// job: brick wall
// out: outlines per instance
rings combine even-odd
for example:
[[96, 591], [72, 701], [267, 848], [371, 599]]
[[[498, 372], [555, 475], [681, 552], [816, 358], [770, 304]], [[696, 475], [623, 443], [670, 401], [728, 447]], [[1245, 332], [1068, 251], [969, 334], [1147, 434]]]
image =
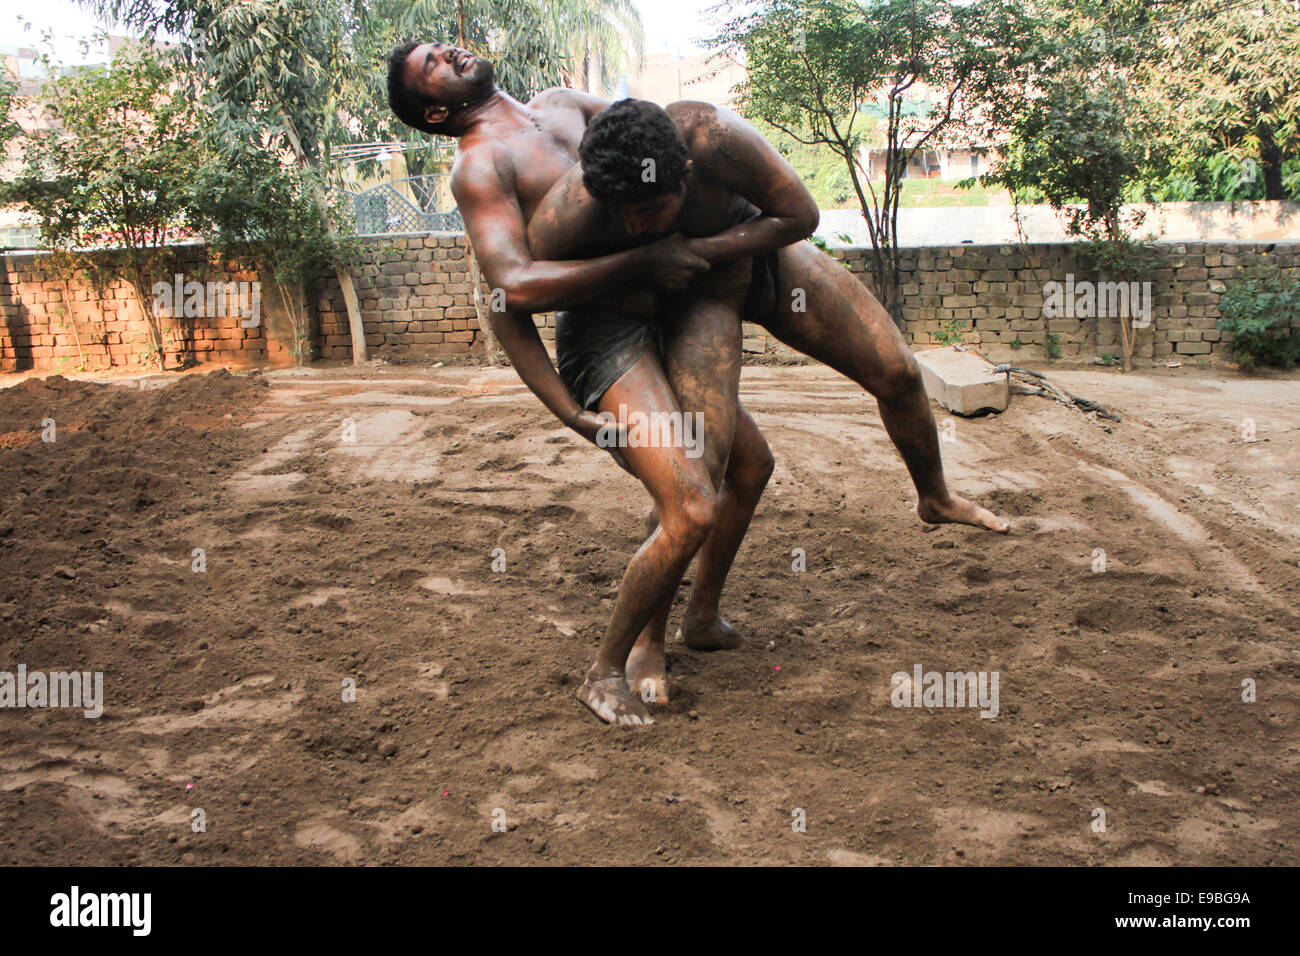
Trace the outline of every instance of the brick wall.
[[[112, 278], [99, 288], [81, 274], [65, 282], [46, 256], [25, 254], [0, 256], [0, 372], [27, 369], [58, 371], [115, 366], [137, 366], [151, 354], [152, 339], [134, 290], [126, 279]], [[233, 364], [290, 364], [289, 335], [273, 289], [267, 289], [263, 320], [254, 328], [243, 328], [241, 316], [163, 319], [165, 364], [176, 368], [186, 356], [205, 362]], [[167, 274], [149, 277], [145, 307], [153, 306], [152, 283], [157, 280], [173, 281], [178, 272], [188, 281], [253, 282], [259, 278], [256, 272], [242, 271], [233, 263], [211, 262], [202, 246], [178, 246]]]
[[[129, 283], [118, 278], [99, 291], [85, 278], [72, 279], [67, 289], [47, 256], [25, 254], [0, 256], [0, 372], [31, 368], [50, 371], [140, 365], [150, 355], [150, 336]], [[483, 348], [473, 303], [463, 233], [440, 233], [369, 238], [362, 242], [362, 261], [352, 269], [367, 342], [371, 354], [445, 356]], [[257, 328], [244, 329], [239, 317], [196, 317], [180, 323], [166, 317], [161, 324], [177, 341], [166, 348], [167, 368], [177, 367], [183, 359], [239, 365], [292, 365], [292, 328], [273, 282], [263, 281], [262, 321]], [[351, 359], [351, 342], [346, 311], [336, 275], [327, 270], [307, 292], [313, 359]], [[177, 247], [176, 261], [166, 274], [149, 279], [170, 279], [178, 271], [189, 281], [262, 281], [257, 271], [238, 271], [233, 264], [209, 261], [202, 245]], [[553, 341], [553, 317], [547, 314], [535, 318], [544, 340]], [[69, 296], [74, 322], [67, 320]]]
[[[482, 348], [482, 335], [477, 323], [464, 235], [457, 232], [386, 237], [366, 242], [363, 263], [353, 271], [368, 349], [378, 356], [409, 354], [435, 356], [466, 352]], [[351, 358], [351, 346], [346, 309], [336, 276], [329, 274], [319, 283], [316, 309], [319, 317], [318, 356], [324, 358]], [[554, 317], [547, 314], [535, 317], [544, 341], [554, 342]], [[488, 291], [484, 285], [485, 305]]]
[[[1120, 354], [1117, 318], [1043, 318], [1045, 283], [1098, 279], [1079, 260], [1077, 247], [1066, 244], [932, 247], [902, 250], [905, 332], [916, 348], [933, 344], [945, 323], [956, 321], [965, 338], [995, 360], [1043, 356], [1048, 334], [1056, 336], [1063, 359], [1086, 361], [1106, 353]], [[65, 287], [43, 256], [0, 256], [0, 370], [31, 368], [55, 371], [86, 366], [137, 365], [148, 353], [149, 338], [128, 283], [116, 279], [99, 292], [80, 279]], [[475, 317], [463, 234], [425, 234], [366, 239], [363, 261], [354, 271], [368, 347], [376, 355], [446, 355], [471, 352], [483, 346]], [[1191, 361], [1228, 359], [1223, 334], [1214, 327], [1222, 285], [1256, 262], [1275, 262], [1292, 276], [1300, 276], [1300, 243], [1190, 242], [1158, 244], [1156, 265], [1140, 278], [1153, 283], [1152, 327], [1138, 330], [1135, 358], [1138, 365], [1185, 356]], [[257, 328], [243, 329], [239, 317], [163, 321], [180, 336], [167, 350], [169, 368], [183, 356], [232, 364], [290, 364], [292, 335], [272, 283], [263, 282], [263, 320]], [[308, 293], [313, 356], [346, 360], [351, 354], [347, 317], [333, 272], [322, 276]], [[179, 248], [177, 270], [200, 280], [256, 281], [259, 275], [208, 261], [201, 245]], [[865, 281], [869, 281], [869, 250], [847, 249], [834, 253]], [[750, 351], [781, 351], [759, 327], [746, 325], [745, 346]], [[537, 317], [543, 340], [553, 342], [553, 318]]]
[[[1044, 286], [1050, 282], [1065, 283], [1071, 273], [1077, 280], [1099, 281], [1114, 278], [1091, 273], [1079, 258], [1079, 246], [1062, 244], [980, 246], [968, 245], [903, 249], [901, 257], [905, 331], [914, 348], [937, 344], [936, 336], [947, 322], [957, 322], [966, 342], [976, 345], [991, 359], [1003, 362], [1019, 355], [1043, 356], [1049, 334], [1056, 336], [1062, 359], [1084, 361], [1107, 354], [1121, 355], [1119, 319], [1114, 317], [1044, 317]], [[1156, 244], [1154, 265], [1134, 278], [1151, 283], [1151, 326], [1135, 330], [1135, 365], [1176, 360], [1230, 361], [1225, 334], [1216, 328], [1218, 299], [1226, 283], [1256, 264], [1272, 262], [1293, 278], [1300, 279], [1300, 242], [1188, 242]], [[847, 249], [834, 253], [865, 281], [870, 281], [871, 250]]]

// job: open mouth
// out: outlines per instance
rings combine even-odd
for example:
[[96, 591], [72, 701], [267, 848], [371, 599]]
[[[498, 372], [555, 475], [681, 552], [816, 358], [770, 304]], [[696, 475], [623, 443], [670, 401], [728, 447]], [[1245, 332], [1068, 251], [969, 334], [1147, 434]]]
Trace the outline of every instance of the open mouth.
[[465, 52], [459, 52], [454, 59], [454, 66], [458, 75], [463, 73], [469, 64], [473, 59], [472, 55]]

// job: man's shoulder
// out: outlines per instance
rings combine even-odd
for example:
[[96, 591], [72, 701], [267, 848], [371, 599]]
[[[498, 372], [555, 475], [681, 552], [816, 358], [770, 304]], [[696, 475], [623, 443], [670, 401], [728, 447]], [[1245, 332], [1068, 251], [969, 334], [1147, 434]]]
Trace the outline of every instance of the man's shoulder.
[[610, 101], [599, 96], [564, 86], [552, 86], [547, 90], [543, 90], [528, 101], [528, 109], [573, 109], [589, 117], [610, 105]]
[[467, 189], [479, 188], [495, 183], [504, 183], [505, 178], [513, 171], [513, 163], [507, 149], [497, 140], [488, 138], [467, 143], [459, 144], [451, 169], [450, 182], [453, 193]]
[[682, 100], [667, 104], [665, 110], [678, 128], [688, 146], [701, 145], [728, 129], [737, 118], [735, 114], [723, 107], [703, 101]]
[[711, 121], [715, 119], [721, 107], [705, 101], [685, 100], [679, 100], [667, 104], [663, 109], [677, 122], [690, 122]]
[[551, 87], [537, 93], [525, 104], [530, 107], [541, 106], [570, 100], [573, 91], [564, 87]]
[[738, 115], [727, 109], [708, 102], [683, 100], [668, 104], [665, 110], [678, 128], [691, 156], [697, 160], [705, 158], [724, 148], [730, 132], [734, 133], [739, 119]]

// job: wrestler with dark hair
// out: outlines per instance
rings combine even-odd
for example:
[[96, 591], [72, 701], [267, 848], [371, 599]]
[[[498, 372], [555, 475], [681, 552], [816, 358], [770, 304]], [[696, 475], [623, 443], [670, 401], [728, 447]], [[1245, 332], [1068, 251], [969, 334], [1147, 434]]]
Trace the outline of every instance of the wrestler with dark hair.
[[[689, 647], [734, 647], [738, 637], [716, 612], [721, 586], [772, 468], [771, 453], [738, 399], [740, 317], [762, 324], [781, 340], [856, 380], [876, 397], [888, 432], [902, 453], [919, 493], [918, 513], [925, 521], [965, 523], [1006, 532], [1006, 521], [947, 491], [935, 426], [915, 361], [887, 312], [852, 275], [805, 241], [817, 224], [817, 208], [792, 168], [746, 121], [704, 103], [675, 103], [666, 111], [636, 100], [615, 104], [571, 90], [547, 90], [525, 105], [498, 89], [470, 53], [435, 43], [395, 49], [389, 72], [405, 81], [389, 92], [394, 111], [460, 139], [451, 183], [486, 279], [505, 293], [507, 311], [492, 315], [492, 327], [523, 380], [556, 415], [591, 441], [605, 428], [599, 411], [701, 412], [706, 424], [705, 455], [694, 460], [680, 447], [620, 447], [620, 455], [656, 501], [658, 525], [629, 564], [603, 645], [578, 696], [604, 721], [635, 724], [649, 722], [649, 712], [631, 688], [653, 687], [659, 700], [665, 699], [663, 643], [668, 607], [685, 568], [698, 550], [701, 560], [682, 629]], [[563, 308], [557, 319], [558, 375], [538, 337], [530, 313]]]

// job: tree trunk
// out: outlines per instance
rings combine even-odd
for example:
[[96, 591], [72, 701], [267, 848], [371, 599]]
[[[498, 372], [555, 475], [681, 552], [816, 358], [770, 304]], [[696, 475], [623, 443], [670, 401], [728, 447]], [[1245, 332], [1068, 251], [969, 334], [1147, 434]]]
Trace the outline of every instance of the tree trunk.
[[[350, 270], [346, 265], [336, 264], [335, 271], [348, 313], [349, 327], [354, 365], [366, 364], [367, 356], [364, 328], [358, 300]], [[302, 169], [309, 169], [310, 165], [293, 122], [264, 81], [263, 86], [269, 98], [279, 107], [285, 130], [297, 162]], [[331, 237], [336, 236], [337, 232], [324, 191], [313, 178], [312, 185], [313, 197], [320, 206], [323, 222]]]
[[132, 263], [129, 270], [130, 277], [128, 281], [134, 290], [139, 310], [152, 339], [158, 364], [159, 371], [165, 370], [165, 355], [160, 317], [154, 311], [151, 300], [145, 293], [145, 278], [139, 266]]
[[353, 365], [364, 365], [367, 360], [367, 350], [363, 325], [358, 298], [349, 267], [342, 265], [336, 265], [335, 270], [348, 312], [350, 337], [352, 346]]
[[291, 350], [295, 367], [303, 367], [308, 363], [311, 353], [311, 319], [307, 309], [305, 279], [299, 276], [293, 283], [280, 285], [280, 294], [289, 315], [293, 339]]
[[503, 364], [502, 351], [493, 332], [488, 311], [483, 300], [481, 271], [467, 234], [466, 239], [466, 256], [469, 268], [472, 301], [476, 312], [476, 320], [483, 337], [485, 359], [490, 366], [498, 366]]
[[1282, 151], [1277, 145], [1271, 129], [1261, 125], [1258, 129], [1260, 143], [1261, 167], [1265, 190], [1265, 199], [1270, 200], [1286, 200], [1282, 177], [1282, 166], [1284, 159]]
[[881, 260], [882, 285], [880, 291], [883, 304], [889, 312], [896, 326], [901, 330], [903, 326], [901, 295], [898, 281], [899, 269], [897, 242], [897, 208], [902, 187], [902, 173], [906, 160], [902, 155], [897, 142], [891, 139], [886, 158], [887, 175], [884, 191], [880, 221], [878, 254]]
[[1123, 370], [1129, 373], [1132, 369], [1132, 355], [1134, 348], [1134, 331], [1131, 327], [1129, 318], [1121, 314], [1119, 318], [1121, 337], [1121, 344], [1123, 355]]
[[80, 365], [83, 370], [87, 367], [86, 357], [76, 324], [69, 278], [64, 274], [62, 281], [64, 300], [64, 305], [69, 325], [73, 332], [80, 359]]

